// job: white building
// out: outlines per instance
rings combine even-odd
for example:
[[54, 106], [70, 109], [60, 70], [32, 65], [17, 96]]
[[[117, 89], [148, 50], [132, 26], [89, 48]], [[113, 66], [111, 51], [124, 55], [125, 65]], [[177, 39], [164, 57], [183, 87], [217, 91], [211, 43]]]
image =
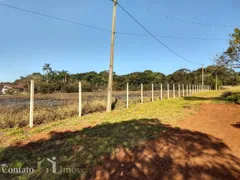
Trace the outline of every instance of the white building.
[[10, 89], [12, 89], [12, 87], [5, 85], [3, 85], [2, 89], [0, 86], [0, 94], [4, 94], [2, 95], [6, 94], [6, 92]]

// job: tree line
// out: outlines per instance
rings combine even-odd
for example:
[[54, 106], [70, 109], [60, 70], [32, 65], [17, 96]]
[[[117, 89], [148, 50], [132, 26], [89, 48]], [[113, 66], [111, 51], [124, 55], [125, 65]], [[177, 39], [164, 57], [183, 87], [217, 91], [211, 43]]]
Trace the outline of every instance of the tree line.
[[[71, 74], [66, 70], [56, 71], [58, 70], [53, 70], [50, 64], [45, 64], [43, 67], [43, 73], [33, 73], [29, 75], [22, 77], [14, 82], [15, 85], [23, 87], [27, 90], [29, 90], [30, 80], [35, 80], [35, 89], [36, 93], [51, 93], [60, 92], [67, 93], [78, 92], [78, 82], [82, 81], [83, 91], [88, 92], [107, 91], [108, 75], [108, 71], [103, 71], [98, 73], [93, 71], [85, 73], [81, 73]], [[141, 83], [143, 83], [146, 90], [150, 90], [152, 82], [158, 89], [161, 83], [165, 89], [167, 83], [172, 84], [202, 84], [202, 68], [192, 71], [188, 69], [180, 69], [169, 75], [165, 75], [159, 72], [154, 72], [150, 70], [147, 70], [143, 72], [134, 72], [129, 74], [123, 75], [118, 75], [114, 72], [114, 80], [113, 89], [116, 91], [121, 91], [126, 89], [126, 84], [129, 83], [129, 87], [130, 91], [140, 90]], [[204, 80], [206, 85], [210, 85], [212, 89], [215, 88], [216, 80], [216, 73], [218, 78], [218, 87], [225, 85], [236, 85], [240, 84], [240, 74], [232, 69], [225, 66], [209, 66], [204, 69]]]
[[[29, 89], [30, 81], [31, 79], [35, 80], [36, 90], [37, 93], [69, 92], [78, 92], [78, 82], [82, 80], [83, 91], [93, 92], [96, 91], [106, 91], [108, 80], [108, 71], [103, 71], [99, 73], [93, 71], [85, 73], [81, 73], [71, 74], [66, 70], [59, 71], [53, 70], [50, 64], [45, 64], [43, 67], [43, 73], [33, 73], [30, 75], [22, 77], [14, 82], [15, 85], [25, 87], [23, 88]], [[151, 85], [153, 82], [156, 88], [162, 84], [165, 89], [167, 83], [172, 84], [201, 84], [202, 78], [202, 68], [192, 71], [188, 69], [180, 69], [169, 75], [165, 75], [159, 72], [152, 72], [150, 69], [143, 72], [135, 72], [124, 75], [118, 75], [114, 72], [114, 80], [113, 89], [117, 91], [126, 90], [126, 83], [129, 83], [129, 90], [134, 91], [139, 90], [142, 82], [145, 89], [151, 89]], [[240, 68], [240, 28], [235, 28], [233, 33], [230, 35], [229, 46], [223, 53], [216, 56], [214, 65], [204, 68], [204, 80], [206, 85], [210, 85], [211, 88], [215, 88], [216, 84], [216, 76], [217, 78], [217, 86], [220, 87], [223, 85], [240, 85], [240, 73], [234, 70]]]

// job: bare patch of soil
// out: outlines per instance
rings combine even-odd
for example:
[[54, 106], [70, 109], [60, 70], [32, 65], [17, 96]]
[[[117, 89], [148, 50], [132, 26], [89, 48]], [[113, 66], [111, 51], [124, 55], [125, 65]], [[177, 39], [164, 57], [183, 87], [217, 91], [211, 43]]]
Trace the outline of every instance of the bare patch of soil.
[[240, 157], [240, 106], [235, 104], [203, 104], [200, 112], [193, 116], [191, 116], [184, 120], [178, 122], [179, 127], [187, 129], [201, 132], [209, 134], [222, 140], [231, 150], [236, 156]]

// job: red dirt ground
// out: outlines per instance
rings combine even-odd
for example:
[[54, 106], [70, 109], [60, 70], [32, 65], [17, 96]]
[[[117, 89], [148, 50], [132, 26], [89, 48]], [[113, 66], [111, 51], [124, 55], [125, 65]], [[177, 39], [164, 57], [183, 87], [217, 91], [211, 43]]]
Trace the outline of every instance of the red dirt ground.
[[227, 104], [220, 104], [216, 105], [212, 104], [204, 104], [206, 105], [202, 105], [202, 110], [195, 116], [189, 117], [189, 118], [178, 123], [178, 124], [181, 128], [185, 128], [191, 130], [202, 132], [211, 135], [220, 139], [230, 148], [232, 153], [239, 157], [240, 157], [240, 107], [239, 105]]
[[147, 143], [138, 147], [133, 150], [128, 150], [121, 148], [113, 155], [104, 159], [103, 165], [98, 168], [88, 179], [130, 179], [128, 180], [139, 179], [145, 180], [149, 179], [164, 180], [214, 180], [240, 180], [240, 132], [240, 105], [214, 104], [203, 104], [200, 112], [177, 123], [180, 128], [176, 128], [172, 126], [166, 126], [166, 130], [162, 133], [161, 137], [156, 140]]

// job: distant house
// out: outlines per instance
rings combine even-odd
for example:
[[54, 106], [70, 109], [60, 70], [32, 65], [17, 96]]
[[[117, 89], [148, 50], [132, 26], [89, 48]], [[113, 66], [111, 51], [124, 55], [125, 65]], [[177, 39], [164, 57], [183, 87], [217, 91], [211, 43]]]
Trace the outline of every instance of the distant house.
[[3, 89], [2, 90], [2, 94], [6, 94], [8, 90], [13, 89], [13, 88], [7, 85], [4, 85]]
[[5, 83], [7, 84], [3, 83], [1, 84], [0, 85], [0, 95], [3, 95], [7, 93], [7, 91], [11, 90], [12, 93], [23, 92], [25, 91], [25, 88], [22, 86], [15, 86], [11, 84], [7, 83]]

